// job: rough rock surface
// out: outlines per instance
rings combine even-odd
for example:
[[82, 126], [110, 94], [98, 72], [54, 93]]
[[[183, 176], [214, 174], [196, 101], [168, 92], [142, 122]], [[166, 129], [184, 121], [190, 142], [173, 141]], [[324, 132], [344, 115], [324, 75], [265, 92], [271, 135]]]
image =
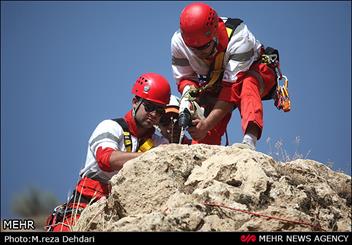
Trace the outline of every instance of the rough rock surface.
[[73, 229], [80, 231], [351, 231], [351, 176], [333, 171], [321, 163], [311, 160], [297, 160], [285, 163], [275, 162], [272, 157], [252, 150], [241, 144], [231, 146], [187, 145], [170, 144], [155, 148], [137, 158], [126, 163], [121, 171], [111, 179], [112, 189], [111, 195], [87, 207]]

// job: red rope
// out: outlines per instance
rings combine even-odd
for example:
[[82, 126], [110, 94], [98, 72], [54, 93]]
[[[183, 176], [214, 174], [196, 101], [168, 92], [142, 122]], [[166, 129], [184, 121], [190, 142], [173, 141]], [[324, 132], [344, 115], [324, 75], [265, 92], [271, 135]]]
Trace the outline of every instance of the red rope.
[[310, 223], [292, 220], [290, 220], [278, 217], [261, 214], [240, 209], [234, 208], [229, 207], [223, 204], [219, 204], [212, 202], [207, 202], [209, 201], [205, 202], [204, 201], [204, 205], [209, 206], [215, 206], [232, 210], [260, 217], [264, 217], [270, 219], [274, 219], [282, 221], [289, 223], [304, 225], [309, 226], [322, 231], [326, 231], [325, 230], [321, 228], [320, 224], [316, 225]]

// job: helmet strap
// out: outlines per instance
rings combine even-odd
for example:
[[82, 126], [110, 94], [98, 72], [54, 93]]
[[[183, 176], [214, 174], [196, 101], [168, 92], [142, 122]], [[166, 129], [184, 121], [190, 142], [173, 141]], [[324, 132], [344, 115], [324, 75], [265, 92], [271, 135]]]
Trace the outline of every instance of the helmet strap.
[[217, 37], [213, 37], [214, 44], [212, 50], [210, 54], [210, 56], [212, 56], [216, 53], [216, 49], [218, 45], [219, 42]]
[[134, 108], [133, 107], [132, 115], [136, 122], [137, 122], [136, 118], [135, 117], [138, 110], [143, 101], [143, 99], [141, 98], [137, 99], [140, 101], [137, 102], [137, 106]]

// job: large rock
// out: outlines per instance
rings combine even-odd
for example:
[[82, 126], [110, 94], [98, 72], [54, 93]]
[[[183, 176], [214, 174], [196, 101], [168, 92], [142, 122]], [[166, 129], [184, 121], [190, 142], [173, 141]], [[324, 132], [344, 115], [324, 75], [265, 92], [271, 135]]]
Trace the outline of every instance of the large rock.
[[202, 145], [183, 145], [171, 144], [157, 147], [137, 158], [127, 162], [119, 173], [111, 179], [112, 191], [110, 196], [102, 199], [86, 208], [73, 229], [79, 231], [310, 231], [314, 230], [337, 231], [351, 231], [351, 176], [333, 171], [321, 163], [310, 160], [297, 160], [285, 163], [277, 163], [269, 156], [252, 150], [241, 143], [230, 147]]

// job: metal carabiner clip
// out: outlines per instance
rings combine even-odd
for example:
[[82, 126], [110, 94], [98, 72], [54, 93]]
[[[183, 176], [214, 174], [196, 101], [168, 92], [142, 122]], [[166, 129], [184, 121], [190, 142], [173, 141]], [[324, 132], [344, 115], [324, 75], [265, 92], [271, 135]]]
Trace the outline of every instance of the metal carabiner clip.
[[283, 87], [287, 88], [288, 86], [288, 79], [285, 75], [281, 75], [281, 77], [278, 76], [277, 79], [278, 85], [280, 85], [280, 81], [284, 80], [282, 81], [285, 81], [283, 83]]
[[[286, 76], [282, 76], [280, 79], [278, 76], [277, 80], [277, 84], [275, 100], [274, 104], [280, 111], [281, 109], [285, 112], [290, 111], [290, 100], [288, 90], [288, 80]], [[283, 81], [283, 83], [281, 86], [280, 81]]]
[[277, 59], [277, 55], [275, 54], [270, 54], [272, 55], [268, 55], [270, 62], [271, 63], [275, 63]]
[[[288, 90], [288, 81], [287, 77], [283, 75], [281, 79], [278, 78], [278, 86], [281, 92], [282, 100], [281, 109], [285, 112], [286, 112], [290, 111], [291, 107], [291, 105]], [[281, 80], [283, 80], [284, 81], [282, 86], [281, 87], [279, 83]]]

